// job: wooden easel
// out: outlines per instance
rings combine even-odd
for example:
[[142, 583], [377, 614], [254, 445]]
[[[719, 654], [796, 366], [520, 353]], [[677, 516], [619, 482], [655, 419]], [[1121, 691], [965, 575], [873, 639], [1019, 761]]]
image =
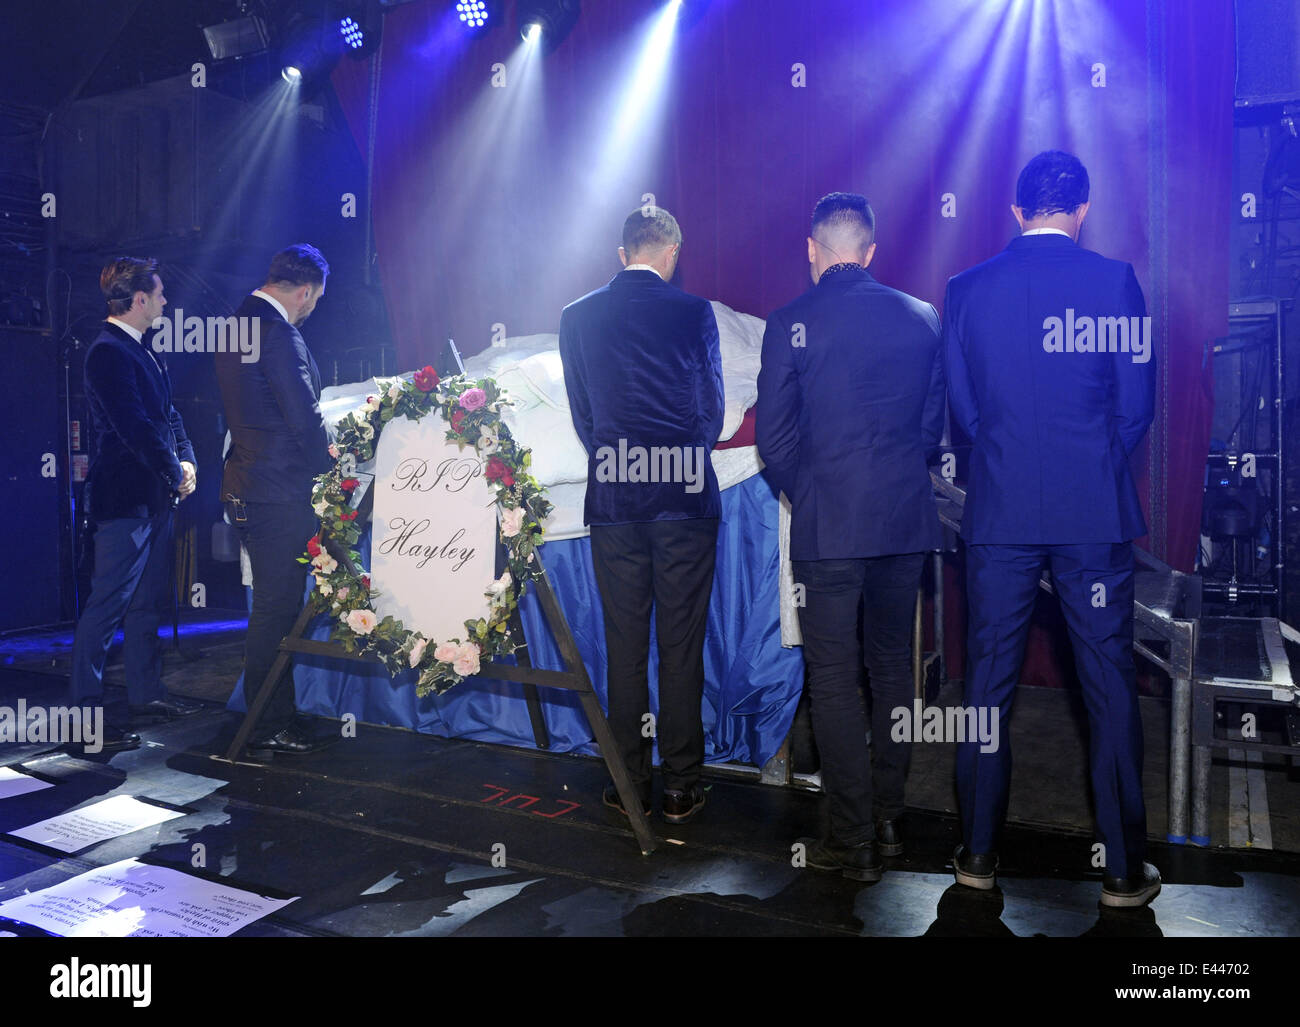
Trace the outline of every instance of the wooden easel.
[[[549, 748], [548, 740], [536, 686], [563, 688], [577, 693], [595, 739], [631, 823], [632, 829], [643, 855], [650, 855], [656, 848], [654, 837], [586, 670], [569, 625], [551, 587], [539, 553], [534, 553], [540, 575], [533, 581], [547, 623], [557, 643], [565, 669], [560, 671], [532, 667], [523, 648], [519, 652], [520, 667], [483, 661], [476, 676], [523, 683], [535, 740], [540, 748]], [[378, 663], [383, 663], [377, 657], [346, 652], [340, 643], [304, 638], [305, 631], [318, 612], [307, 603], [287, 636], [280, 643], [277, 656], [263, 682], [249, 701], [247, 711], [224, 758], [230, 763], [239, 761], [258, 720], [289, 669], [293, 652]], [[353, 573], [357, 571], [347, 555], [330, 547], [331, 554]], [[513, 628], [522, 638], [522, 627], [516, 611]]]

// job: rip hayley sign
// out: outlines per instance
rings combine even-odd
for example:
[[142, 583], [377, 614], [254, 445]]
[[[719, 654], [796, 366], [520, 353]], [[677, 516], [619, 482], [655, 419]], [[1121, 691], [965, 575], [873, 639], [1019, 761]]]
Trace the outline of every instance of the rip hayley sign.
[[380, 618], [390, 614], [407, 628], [435, 640], [465, 637], [465, 621], [491, 616], [490, 599], [485, 593], [494, 580], [497, 513], [495, 492], [484, 476], [484, 462], [473, 449], [446, 440], [446, 424], [441, 417], [427, 417], [415, 422], [398, 416], [385, 427], [376, 452], [370, 572], [374, 591], [373, 607]]

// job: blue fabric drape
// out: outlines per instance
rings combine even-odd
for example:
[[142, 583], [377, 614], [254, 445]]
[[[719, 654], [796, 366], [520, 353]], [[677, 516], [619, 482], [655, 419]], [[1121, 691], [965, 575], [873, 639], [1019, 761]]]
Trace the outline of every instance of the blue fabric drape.
[[[708, 762], [764, 763], [776, 752], [790, 727], [803, 684], [802, 651], [781, 648], [778, 606], [778, 504], [760, 475], [723, 492], [716, 572], [705, 645], [705, 686], [703, 712]], [[359, 721], [400, 726], [435, 735], [533, 747], [534, 741], [521, 684], [470, 678], [446, 694], [417, 699], [413, 672], [391, 678], [379, 664], [297, 655], [293, 672], [299, 710], [335, 718], [350, 713]], [[589, 538], [546, 542], [540, 553], [603, 707], [607, 708], [603, 620], [591, 563]], [[576, 695], [554, 688], [539, 688], [552, 752], [597, 753]], [[562, 662], [533, 590], [521, 602], [521, 616], [533, 666], [561, 670]], [[657, 712], [653, 686], [658, 663], [652, 623], [652, 644], [649, 665], [653, 712]], [[327, 621], [318, 617], [309, 630], [309, 638], [328, 639]], [[227, 707], [245, 710], [241, 678]], [[369, 534], [362, 538], [362, 559], [368, 559]]]

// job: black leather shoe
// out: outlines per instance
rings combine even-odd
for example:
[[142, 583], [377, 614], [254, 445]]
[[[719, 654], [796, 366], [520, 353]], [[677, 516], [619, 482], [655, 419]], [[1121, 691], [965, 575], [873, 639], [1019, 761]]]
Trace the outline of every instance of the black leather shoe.
[[831, 839], [801, 838], [797, 841], [805, 847], [806, 865], [815, 869], [840, 872], [848, 879], [867, 882], [880, 881], [883, 871], [875, 842], [869, 841], [850, 846]]
[[686, 822], [696, 815], [705, 805], [705, 790], [702, 785], [696, 784], [686, 790], [665, 790], [663, 798], [663, 812], [665, 821], [676, 824]]
[[265, 758], [278, 753], [288, 755], [305, 755], [322, 750], [335, 742], [338, 738], [315, 738], [307, 736], [295, 726], [285, 728], [268, 738], [249, 740], [247, 747], [248, 755], [258, 758]]
[[901, 855], [903, 851], [903, 845], [897, 819], [879, 819], [874, 822], [876, 849], [883, 856], [893, 857]]
[[1157, 895], [1161, 889], [1161, 878], [1157, 868], [1145, 861], [1142, 865], [1142, 874], [1140, 878], [1120, 878], [1108, 875], [1103, 877], [1101, 897], [1100, 901], [1103, 906], [1114, 907], [1142, 907]]
[[996, 872], [998, 861], [996, 853], [971, 854], [962, 843], [956, 848], [953, 858], [954, 873], [957, 883], [980, 890], [992, 890], [996, 885]]
[[138, 734], [113, 725], [104, 724], [100, 740], [100, 748], [92, 752], [88, 750], [85, 744], [71, 746], [72, 751], [80, 754], [93, 756], [98, 754], [134, 750], [139, 748], [142, 740]]
[[[616, 788], [614, 784], [609, 784], [604, 790], [602, 798], [603, 804], [623, 815], [628, 815]], [[642, 805], [645, 816], [649, 817], [652, 812], [651, 804], [648, 799], [642, 798]]]
[[169, 696], [166, 698], [152, 701], [143, 705], [135, 704], [130, 705], [129, 710], [132, 718], [166, 721], [199, 713], [204, 709], [202, 704], [190, 702], [182, 698]]

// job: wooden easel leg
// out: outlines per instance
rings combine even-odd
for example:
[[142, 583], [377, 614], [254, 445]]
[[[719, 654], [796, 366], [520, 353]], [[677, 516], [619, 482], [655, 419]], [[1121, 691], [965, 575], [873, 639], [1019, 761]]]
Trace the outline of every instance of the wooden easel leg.
[[596, 741], [624, 808], [627, 812], [635, 836], [643, 855], [649, 855], [656, 849], [656, 842], [643, 811], [640, 798], [631, 781], [568, 625], [543, 568], [541, 576], [535, 582], [540, 602], [568, 671], [580, 679], [582, 687], [576, 690]]
[[[262, 714], [291, 663], [292, 655], [284, 646], [284, 641], [301, 638], [307, 626], [316, 614], [310, 603], [306, 603], [290, 632], [281, 643], [277, 656], [264, 680], [248, 704], [246, 713], [225, 756], [226, 761], [235, 762], [242, 756], [248, 740]], [[249, 682], [245, 681], [245, 698], [248, 699]]]
[[[539, 750], [549, 750], [549, 735], [540, 703], [540, 697], [536, 685], [532, 683], [524, 683], [523, 689], [533, 733], [535, 744]], [[517, 638], [524, 640], [522, 621], [517, 608], [511, 618], [511, 630]], [[531, 668], [532, 664], [525, 642], [516, 652], [516, 659], [520, 666]]]

